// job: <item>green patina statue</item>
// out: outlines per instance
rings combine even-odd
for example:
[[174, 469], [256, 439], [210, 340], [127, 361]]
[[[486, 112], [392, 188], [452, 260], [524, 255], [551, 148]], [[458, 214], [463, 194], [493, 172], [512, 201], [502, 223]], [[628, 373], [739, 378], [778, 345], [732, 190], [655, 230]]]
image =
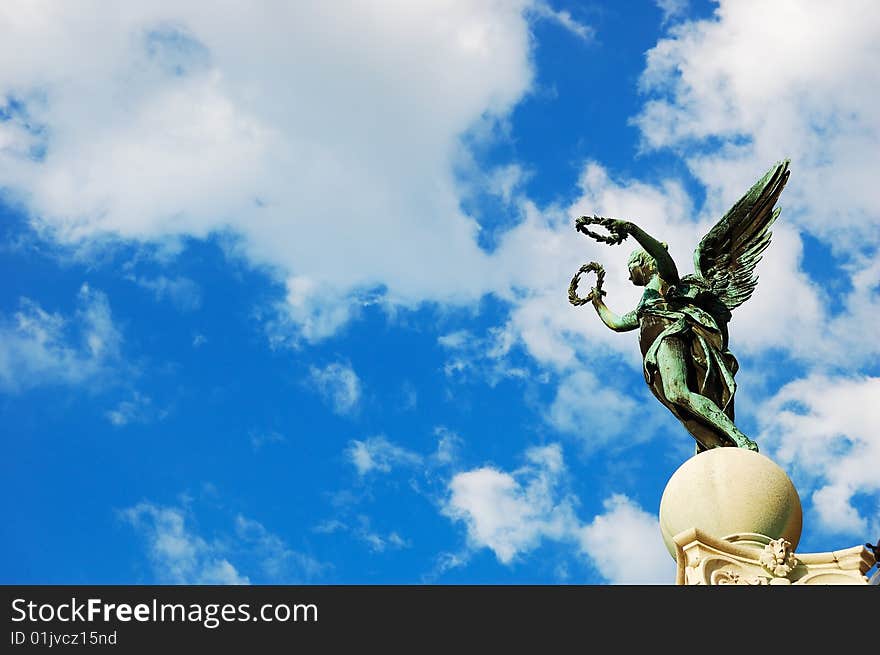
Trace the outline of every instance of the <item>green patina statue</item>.
[[[738, 368], [737, 360], [728, 349], [728, 325], [732, 310], [750, 298], [757, 283], [755, 268], [771, 238], [770, 228], [781, 210], [773, 207], [789, 177], [789, 159], [773, 166], [715, 225], [701, 241], [694, 254], [695, 273], [681, 277], [667, 247], [631, 222], [599, 217], [581, 217], [574, 223], [577, 230], [603, 242], [617, 245], [631, 235], [642, 247], [631, 254], [628, 264], [632, 284], [646, 288], [635, 310], [619, 316], [608, 308], [602, 298], [603, 267], [595, 262], [583, 265], [571, 282], [568, 298], [573, 305], [592, 303], [602, 321], [611, 329], [620, 332], [638, 329], [645, 379], [654, 395], [669, 409], [695, 439], [697, 452], [718, 447], [739, 447], [757, 451], [759, 447], [734, 425], [734, 376]], [[596, 285], [584, 299], [576, 295], [580, 275], [589, 271], [597, 272]], [[590, 231], [587, 225], [600, 224], [610, 232], [606, 236]]]

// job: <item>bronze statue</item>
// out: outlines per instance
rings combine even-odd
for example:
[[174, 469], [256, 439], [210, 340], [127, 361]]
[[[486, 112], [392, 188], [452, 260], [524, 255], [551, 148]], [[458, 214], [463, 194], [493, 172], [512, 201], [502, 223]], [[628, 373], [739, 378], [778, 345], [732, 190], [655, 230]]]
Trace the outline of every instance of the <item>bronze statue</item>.
[[[728, 348], [728, 324], [733, 310], [751, 297], [757, 283], [755, 268], [771, 238], [770, 228], [781, 211], [774, 206], [789, 177], [788, 159], [776, 164], [728, 211], [704, 237], [694, 252], [695, 274], [680, 276], [666, 246], [631, 222], [594, 216], [577, 218], [575, 226], [578, 231], [610, 244], [619, 244], [630, 235], [643, 247], [632, 253], [629, 259], [630, 281], [646, 289], [636, 309], [620, 316], [612, 312], [603, 301], [602, 282], [605, 270], [595, 262], [583, 265], [570, 283], [569, 298], [573, 305], [592, 303], [602, 321], [611, 329], [620, 332], [638, 329], [645, 379], [654, 395], [669, 409], [695, 439], [697, 452], [716, 447], [735, 446], [757, 451], [757, 444], [740, 431], [734, 423], [735, 374], [739, 364]], [[581, 274], [590, 271], [597, 272], [597, 283], [585, 299], [577, 296], [577, 285]], [[610, 231], [607, 236], [592, 232], [586, 226], [598, 223]]]

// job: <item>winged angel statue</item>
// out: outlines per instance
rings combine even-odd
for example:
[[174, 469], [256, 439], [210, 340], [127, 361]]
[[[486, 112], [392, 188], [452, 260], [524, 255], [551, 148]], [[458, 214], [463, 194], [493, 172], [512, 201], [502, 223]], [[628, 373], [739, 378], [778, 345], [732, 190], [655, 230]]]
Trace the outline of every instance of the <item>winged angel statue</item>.
[[[735, 374], [739, 364], [728, 348], [728, 326], [732, 311], [750, 298], [757, 284], [755, 269], [770, 241], [772, 225], [781, 211], [774, 206], [788, 179], [790, 161], [786, 159], [773, 166], [715, 225], [703, 238], [694, 253], [695, 274], [681, 276], [664, 243], [657, 240], [631, 222], [601, 217], [581, 217], [574, 223], [577, 230], [600, 241], [615, 245], [631, 236], [643, 247], [632, 252], [628, 260], [629, 278], [634, 285], [646, 288], [635, 310], [618, 317], [603, 301], [604, 268], [595, 262], [583, 265], [571, 281], [568, 300], [575, 305], [592, 304], [601, 319], [610, 329], [620, 332], [638, 329], [644, 376], [652, 392], [673, 414], [695, 439], [697, 452], [718, 447], [739, 447], [757, 451], [759, 447], [734, 425]], [[590, 271], [597, 273], [596, 285], [585, 298], [579, 297], [576, 291], [580, 275]], [[608, 230], [608, 236], [592, 232], [587, 225], [599, 224]]]

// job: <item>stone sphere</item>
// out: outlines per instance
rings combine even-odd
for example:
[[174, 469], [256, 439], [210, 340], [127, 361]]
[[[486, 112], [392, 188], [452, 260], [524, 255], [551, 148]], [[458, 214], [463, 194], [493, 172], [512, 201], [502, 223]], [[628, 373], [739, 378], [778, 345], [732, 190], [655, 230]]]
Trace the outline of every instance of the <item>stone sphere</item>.
[[663, 540], [671, 555], [676, 558], [676, 547], [672, 537], [686, 529], [696, 528], [714, 537], [723, 538], [738, 534], [760, 534], [773, 539], [784, 538], [796, 549], [802, 529], [802, 509], [799, 495], [785, 471], [766, 456], [746, 449], [722, 446], [702, 452], [687, 460], [671, 477], [663, 493], [660, 504], [659, 521]]

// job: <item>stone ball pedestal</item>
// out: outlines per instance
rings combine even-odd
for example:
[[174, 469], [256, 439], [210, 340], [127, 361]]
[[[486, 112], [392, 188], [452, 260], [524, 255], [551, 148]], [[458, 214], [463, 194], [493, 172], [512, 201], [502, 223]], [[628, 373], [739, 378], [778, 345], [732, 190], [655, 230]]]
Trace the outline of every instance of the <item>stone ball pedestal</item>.
[[770, 539], [785, 539], [796, 549], [802, 529], [802, 508], [798, 493], [786, 472], [765, 455], [741, 448], [723, 447], [704, 451], [687, 460], [671, 477], [660, 500], [659, 521], [663, 540], [672, 557], [676, 558], [675, 535], [687, 530], [695, 529], [719, 539], [731, 541], [749, 542], [749, 535], [761, 535]]

